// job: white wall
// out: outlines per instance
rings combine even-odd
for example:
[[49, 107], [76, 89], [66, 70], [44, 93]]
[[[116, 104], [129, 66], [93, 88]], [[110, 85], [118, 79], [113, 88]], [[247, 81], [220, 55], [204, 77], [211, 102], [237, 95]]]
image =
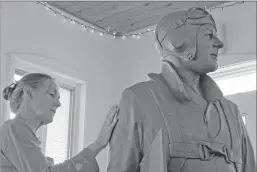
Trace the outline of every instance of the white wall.
[[[46, 57], [50, 57], [65, 64], [70, 66], [77, 71], [78, 77], [88, 83], [87, 94], [87, 102], [86, 125], [85, 133], [86, 139], [86, 145], [93, 141], [98, 133], [110, 106], [119, 100], [122, 90], [127, 87], [137, 82], [147, 80], [146, 74], [150, 72], [160, 72], [160, 59], [154, 43], [154, 37], [153, 33], [142, 35], [140, 39], [127, 38], [126, 40], [115, 40], [111, 37], [103, 36], [101, 37], [97, 34], [83, 33], [78, 26], [73, 26], [70, 24], [64, 24], [58, 19], [52, 16], [42, 7], [34, 2], [3, 2], [1, 12], [1, 47], [0, 51], [1, 55], [1, 91], [6, 84], [7, 58], [6, 53], [10, 51], [35, 53]], [[221, 65], [238, 62], [251, 59], [256, 58], [256, 2], [245, 2], [244, 4], [226, 8], [222, 12], [219, 8], [212, 11], [212, 12], [218, 26], [225, 24], [226, 32], [226, 53], [220, 57], [220, 61]], [[100, 166], [103, 172], [106, 165], [106, 153], [104, 150], [98, 157]]]

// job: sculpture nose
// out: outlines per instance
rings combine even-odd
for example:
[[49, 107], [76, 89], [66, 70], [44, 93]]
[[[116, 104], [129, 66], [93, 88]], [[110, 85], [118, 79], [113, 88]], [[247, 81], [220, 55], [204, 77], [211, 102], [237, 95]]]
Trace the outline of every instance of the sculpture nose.
[[214, 40], [213, 46], [218, 48], [219, 49], [223, 48], [224, 47], [224, 43], [217, 37], [215, 37], [215, 42]]

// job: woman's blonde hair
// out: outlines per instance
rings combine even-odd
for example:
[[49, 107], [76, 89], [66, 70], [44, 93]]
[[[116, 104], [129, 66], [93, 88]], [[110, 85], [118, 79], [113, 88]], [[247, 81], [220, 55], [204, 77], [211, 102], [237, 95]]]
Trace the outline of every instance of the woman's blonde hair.
[[34, 89], [40, 88], [44, 83], [44, 81], [49, 80], [47, 79], [53, 80], [53, 79], [50, 75], [42, 73], [30, 73], [21, 78], [20, 80], [6, 87], [3, 91], [3, 96], [5, 100], [9, 100], [10, 102], [10, 106], [11, 110], [15, 115], [19, 111], [21, 104], [23, 100], [23, 96], [24, 94], [23, 90], [26, 86], [27, 87]]

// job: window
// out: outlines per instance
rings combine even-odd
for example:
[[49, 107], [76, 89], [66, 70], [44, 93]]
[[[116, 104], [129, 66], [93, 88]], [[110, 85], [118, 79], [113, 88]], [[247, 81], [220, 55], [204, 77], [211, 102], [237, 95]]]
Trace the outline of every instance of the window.
[[[59, 86], [60, 96], [60, 101], [62, 105], [56, 112], [54, 119], [52, 123], [43, 128], [46, 131], [41, 131], [41, 132], [46, 134], [42, 137], [40, 137], [40, 132], [40, 130], [37, 134], [40, 138], [41, 142], [46, 144], [42, 144], [42, 149], [46, 156], [51, 157], [53, 158], [55, 163], [57, 164], [62, 162], [68, 158], [69, 154], [68, 148], [69, 144], [69, 134], [70, 116], [70, 111], [72, 104], [72, 99], [73, 93], [71, 89], [66, 88], [63, 86]], [[18, 81], [19, 80], [20, 80], [25, 73], [26, 72], [22, 72], [16, 71], [14, 75], [14, 80]], [[11, 113], [10, 116], [11, 119], [15, 117], [15, 114]]]
[[[222, 91], [224, 95], [225, 96], [229, 99], [233, 98], [233, 100], [241, 100], [241, 101], [234, 102], [238, 105], [238, 106], [240, 110], [245, 110], [241, 112], [243, 121], [247, 126], [247, 119], [248, 115], [244, 112], [248, 110], [243, 107], [246, 106], [242, 104], [242, 96], [243, 95], [239, 93], [248, 93], [256, 90], [256, 60], [252, 60], [254, 61], [250, 61], [233, 65], [227, 66], [226, 66], [211, 74], [210, 74], [214, 79]], [[246, 99], [247, 101], [247, 96]]]
[[69, 90], [61, 87], [59, 88], [60, 94], [60, 101], [62, 105], [61, 107], [57, 109], [54, 119], [52, 123], [47, 125], [46, 139], [46, 143], [45, 154], [46, 156], [54, 158], [55, 163], [60, 163], [67, 159], [68, 158], [69, 128], [70, 114], [71, 100], [72, 94], [71, 90]]
[[239, 76], [230, 77], [232, 78], [220, 79], [221, 80], [217, 79], [216, 81], [219, 86], [223, 92], [223, 93], [225, 96], [235, 94], [247, 92], [251, 91], [256, 90], [256, 72], [253, 73]]

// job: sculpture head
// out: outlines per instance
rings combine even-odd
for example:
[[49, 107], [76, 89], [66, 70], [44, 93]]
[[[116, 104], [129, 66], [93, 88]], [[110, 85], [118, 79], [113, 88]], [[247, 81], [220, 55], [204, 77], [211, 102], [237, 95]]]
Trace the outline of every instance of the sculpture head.
[[223, 47], [223, 43], [219, 39], [217, 36], [217, 30], [215, 22], [212, 16], [205, 10], [201, 8], [189, 8], [191, 9], [178, 11], [169, 14], [160, 19], [157, 25], [155, 32], [155, 38], [158, 49], [163, 60], [167, 60], [171, 62], [174, 60], [180, 61], [183, 67], [187, 68], [192, 71], [200, 74], [204, 74], [215, 71], [218, 67], [217, 57], [218, 55], [218, 50]]

